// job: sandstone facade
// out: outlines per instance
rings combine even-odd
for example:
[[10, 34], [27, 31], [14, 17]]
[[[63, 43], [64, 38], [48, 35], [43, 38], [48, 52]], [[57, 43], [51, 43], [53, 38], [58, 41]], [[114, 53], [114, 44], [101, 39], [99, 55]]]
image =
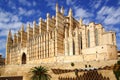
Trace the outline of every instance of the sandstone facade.
[[[59, 76], [64, 76], [62, 75], [60, 75], [56, 76], [51, 70], [53, 68], [71, 69], [80, 68], [85, 68], [85, 65], [91, 64], [93, 68], [96, 67], [110, 66], [116, 63], [117, 59], [116, 35], [114, 31], [105, 31], [105, 30], [101, 24], [95, 24], [94, 22], [90, 22], [88, 25], [84, 24], [83, 23], [81, 18], [78, 22], [73, 16], [72, 8], [71, 10], [70, 8], [68, 15], [64, 17], [64, 11], [63, 6], [59, 11], [59, 8], [57, 4], [56, 7], [56, 16], [51, 18], [49, 13], [47, 13], [47, 19], [44, 21], [41, 17], [38, 24], [34, 21], [33, 20], [33, 25], [32, 27], [29, 23], [27, 26], [27, 30], [25, 32], [23, 24], [21, 28], [12, 38], [12, 34], [10, 30], [7, 37], [6, 52], [6, 66], [1, 67], [1, 72], [0, 74], [3, 76], [23, 76], [24, 80], [29, 80], [30, 76], [28, 73], [31, 67], [38, 66], [40, 65], [49, 67], [50, 72], [49, 72], [52, 76], [52, 80], [57, 80]], [[105, 71], [100, 71], [98, 72], [106, 76], [110, 76], [110, 80], [116, 80], [114, 75], [113, 74], [112, 70], [108, 70], [105, 72], [110, 74], [108, 74], [102, 73]], [[73, 73], [63, 75], [65, 76], [74, 76]], [[70, 66], [71, 62], [75, 63], [74, 67]], [[13, 69], [14, 66], [14, 71]]]
[[64, 57], [60, 60], [64, 60], [65, 59], [73, 56], [73, 59], [69, 59], [68, 61], [71, 62], [72, 60], [79, 61], [91, 61], [106, 60], [110, 60], [117, 59], [116, 39], [116, 37], [115, 32], [110, 31], [108, 32], [105, 31], [101, 24], [96, 24], [93, 22], [92, 22], [87, 25], [83, 24], [82, 19], [80, 19], [79, 23], [73, 16], [72, 9], [69, 10], [68, 16], [64, 16], [64, 10], [62, 6], [61, 11], [59, 11], [59, 8], [57, 4], [56, 7], [56, 17], [54, 17], [50, 18], [50, 14], [48, 12], [46, 21], [43, 21], [41, 17], [40, 20], [39, 24], [36, 24], [35, 20], [33, 23], [33, 27], [32, 29], [29, 23], [27, 26], [27, 30], [25, 33], [24, 26], [25, 25], [22, 25], [21, 30], [19, 30], [17, 34], [14, 34], [14, 38], [12, 38], [12, 34], [10, 30], [9, 32], [6, 46], [6, 64], [27, 64], [34, 63], [35, 60], [40, 61], [41, 63], [41, 61], [46, 59], [46, 61], [56, 62], [57, 61], [53, 58], [57, 56], [57, 57], [61, 56]]

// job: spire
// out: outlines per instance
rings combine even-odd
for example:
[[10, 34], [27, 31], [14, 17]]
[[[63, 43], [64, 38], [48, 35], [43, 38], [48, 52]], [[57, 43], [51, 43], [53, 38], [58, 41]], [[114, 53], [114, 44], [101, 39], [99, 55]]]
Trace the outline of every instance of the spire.
[[56, 3], [56, 12], [59, 12], [58, 3]]
[[42, 22], [42, 18], [40, 16], [39, 21], [40, 22]]
[[79, 22], [80, 26], [83, 24], [82, 18], [81, 17]]
[[62, 14], [64, 14], [64, 9], [62, 5], [60, 12], [61, 11]]
[[42, 22], [42, 18], [40, 16], [39, 20], [39, 24], [40, 26]]
[[30, 28], [30, 24], [28, 22], [27, 27], [28, 28]]
[[70, 7], [69, 11], [68, 16], [72, 16], [72, 9]]
[[33, 24], [36, 25], [36, 21], [33, 21]]
[[16, 32], [14, 35], [14, 39], [16, 36]]
[[17, 37], [15, 32], [14, 37], [14, 41], [13, 39], [14, 45], [17, 41]]
[[51, 14], [47, 13], [47, 18], [51, 16], [49, 15]]
[[9, 29], [9, 31], [7, 39], [8, 42], [12, 40], [12, 36], [11, 29]]
[[10, 28], [9, 30], [8, 37], [12, 37], [11, 30]]
[[52, 16], [52, 19], [56, 18], [54, 17], [56, 16]]
[[24, 25], [22, 23], [21, 30], [22, 31], [24, 31]]
[[36, 21], [33, 21], [33, 27], [37, 26], [36, 25]]

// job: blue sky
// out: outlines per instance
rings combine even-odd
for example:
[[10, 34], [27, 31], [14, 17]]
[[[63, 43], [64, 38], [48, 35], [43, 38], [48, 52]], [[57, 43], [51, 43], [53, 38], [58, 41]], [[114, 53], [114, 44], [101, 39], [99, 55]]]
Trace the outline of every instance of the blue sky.
[[51, 17], [53, 15], [55, 15], [55, 4], [58, 3], [60, 8], [62, 6], [63, 6], [65, 10], [65, 15], [69, 14], [68, 13], [69, 8], [72, 8], [73, 12], [73, 16], [78, 20], [81, 18], [83, 19], [83, 23], [86, 24], [93, 21], [96, 23], [101, 23], [103, 26], [107, 31], [112, 30], [116, 32], [117, 42], [117, 46], [119, 51], [120, 49], [120, 26], [119, 28], [120, 22], [120, 0], [0, 0], [0, 54], [2, 54], [4, 58], [5, 56], [5, 51], [6, 41], [6, 37], [8, 33], [8, 30], [11, 29], [13, 34], [17, 32], [20, 28], [22, 24], [24, 24], [26, 28], [26, 24], [29, 23], [32, 25], [32, 23], [35, 19], [38, 23], [40, 17], [43, 17], [41, 18], [46, 19], [46, 14], [49, 13], [50, 13]]

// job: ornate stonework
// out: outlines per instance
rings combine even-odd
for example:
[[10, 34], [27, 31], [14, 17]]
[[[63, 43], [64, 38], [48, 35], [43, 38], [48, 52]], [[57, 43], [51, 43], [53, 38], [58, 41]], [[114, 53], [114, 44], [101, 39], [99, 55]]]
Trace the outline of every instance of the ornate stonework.
[[[63, 6], [60, 11], [58, 5], [56, 5], [56, 16], [51, 18], [49, 13], [47, 13], [47, 19], [44, 21], [41, 17], [38, 24], [34, 21], [32, 27], [29, 23], [27, 26], [26, 31], [24, 29], [24, 25], [23, 24], [21, 28], [12, 38], [12, 34], [10, 30], [7, 37], [6, 52], [6, 63], [5, 67], [0, 67], [0, 72], [1, 76], [23, 76], [23, 80], [30, 80], [30, 74], [28, 73], [32, 67], [42, 65], [40, 66], [44, 66], [48, 67], [50, 75], [52, 76], [52, 80], [62, 80], [69, 79], [71, 76], [73, 80], [76, 77], [74, 72], [66, 73], [65, 72], [66, 69], [72, 70], [77, 69], [83, 69], [87, 68], [85, 66], [91, 65], [91, 68], [101, 68], [106, 66], [110, 66], [115, 64], [117, 60], [116, 36], [115, 32], [109, 31], [105, 31], [102, 25], [100, 24], [95, 24], [94, 22], [90, 22], [88, 25], [84, 24], [81, 18], [78, 22], [73, 16], [72, 9], [70, 9], [68, 15], [64, 17], [64, 11]], [[94, 73], [103, 80], [116, 80], [112, 70], [107, 70], [103, 69], [105, 70], [100, 70], [99, 69], [97, 73]], [[57, 75], [51, 70], [54, 69], [64, 69], [61, 71], [65, 73], [63, 74]], [[83, 76], [88, 74], [89, 73], [78, 72], [79, 78], [84, 78]], [[75, 65], [71, 67], [71, 63]]]
[[[50, 14], [48, 12], [46, 21], [43, 21], [41, 17], [38, 25], [34, 20], [33, 24], [33, 29], [30, 25], [29, 23], [27, 26], [27, 31], [24, 30], [24, 25], [22, 25], [21, 30], [19, 30], [17, 34], [14, 34], [14, 38], [12, 38], [12, 36], [11, 31], [9, 31], [6, 48], [6, 64], [31, 64], [36, 63], [35, 60], [37, 60], [39, 64], [42, 60], [46, 60], [46, 62], [62, 62], [86, 61], [93, 61], [106, 60], [110, 60], [117, 59], [116, 39], [116, 37], [115, 32], [109, 31], [110, 32], [105, 31], [101, 24], [96, 24], [93, 22], [92, 22], [87, 25], [83, 24], [82, 19], [79, 20], [81, 21], [77, 21], [73, 16], [72, 9], [69, 10], [68, 16], [64, 16], [64, 10], [62, 6], [61, 10], [60, 12], [57, 4], [56, 7], [56, 17], [54, 17], [50, 18]], [[69, 59], [70, 56], [73, 59]], [[45, 62], [41, 62], [43, 63], [45, 63]]]

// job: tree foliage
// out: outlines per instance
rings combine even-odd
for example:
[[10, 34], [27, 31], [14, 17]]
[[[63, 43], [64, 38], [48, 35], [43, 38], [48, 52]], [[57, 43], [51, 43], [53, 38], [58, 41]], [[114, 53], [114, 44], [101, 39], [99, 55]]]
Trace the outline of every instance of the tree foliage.
[[117, 64], [114, 65], [114, 67], [113, 71], [117, 79], [118, 80], [119, 80], [120, 76], [120, 61], [118, 61]]
[[40, 66], [32, 68], [30, 72], [32, 73], [32, 75], [31, 79], [34, 80], [50, 80], [51, 78], [52, 77], [48, 74], [48, 70], [44, 67], [43, 66]]

